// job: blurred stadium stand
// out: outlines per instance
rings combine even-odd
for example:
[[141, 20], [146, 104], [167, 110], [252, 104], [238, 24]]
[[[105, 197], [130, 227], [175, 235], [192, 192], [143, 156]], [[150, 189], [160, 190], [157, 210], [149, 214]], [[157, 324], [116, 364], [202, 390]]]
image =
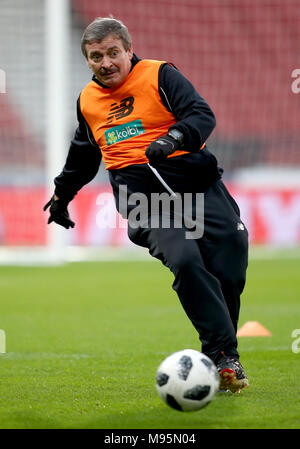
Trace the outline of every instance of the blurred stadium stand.
[[126, 1], [116, 0], [112, 3], [108, 0], [102, 2], [73, 0], [72, 3], [74, 12], [84, 27], [97, 16], [104, 16], [110, 13], [124, 21], [132, 34], [135, 51], [140, 57], [161, 59], [173, 62], [193, 83], [215, 112], [217, 119], [217, 127], [213, 136], [211, 148], [218, 156], [226, 170], [231, 171], [237, 168], [256, 165], [260, 163], [279, 164], [300, 164], [299, 141], [299, 101], [290, 91], [290, 75], [298, 61], [300, 38], [300, 4], [294, 0], [241, 0], [188, 0], [183, 2], [179, 0]]
[[[300, 167], [299, 95], [294, 94], [291, 89], [291, 72], [300, 65], [299, 55], [300, 41], [300, 0], [113, 0], [71, 0], [71, 51], [65, 58], [70, 66], [70, 82], [68, 109], [69, 125], [66, 131], [71, 139], [76, 126], [76, 100], [81, 90], [91, 77], [80, 50], [80, 40], [84, 27], [97, 16], [113, 16], [123, 21], [128, 27], [133, 39], [135, 53], [140, 57], [166, 60], [174, 63], [181, 72], [189, 78], [214, 111], [217, 119], [217, 126], [208, 143], [209, 148], [218, 158], [225, 171], [225, 180], [231, 181], [241, 169]], [[45, 93], [47, 88], [45, 78], [45, 17], [44, 0], [0, 0], [0, 69], [5, 70], [7, 77], [7, 94], [0, 94], [0, 186], [45, 186]], [[106, 183], [108, 178], [102, 166], [99, 174], [92, 184]]]
[[[232, 0], [228, 1], [212, 0], [151, 0], [113, 0], [92, 1], [72, 0], [72, 44], [70, 88], [70, 137], [76, 125], [74, 113], [76, 99], [81, 89], [90, 78], [79, 48], [83, 28], [96, 17], [112, 15], [127, 24], [133, 38], [135, 51], [140, 57], [161, 59], [173, 62], [193, 83], [215, 112], [217, 119], [217, 127], [210, 141], [210, 149], [217, 154], [228, 174], [234, 169], [262, 164], [300, 165], [299, 139], [299, 97], [291, 92], [291, 73], [299, 61], [300, 29], [300, 6], [298, 0]], [[1, 65], [7, 72], [8, 93], [0, 96], [0, 125], [1, 129], [0, 182], [7, 181], [8, 170], [28, 167], [31, 172], [43, 168], [45, 112], [44, 96], [45, 86], [43, 53], [44, 39], [42, 28], [44, 18], [43, 2], [34, 0], [21, 1], [1, 0], [1, 36], [7, 44], [1, 46]], [[5, 11], [12, 11], [8, 18]]]

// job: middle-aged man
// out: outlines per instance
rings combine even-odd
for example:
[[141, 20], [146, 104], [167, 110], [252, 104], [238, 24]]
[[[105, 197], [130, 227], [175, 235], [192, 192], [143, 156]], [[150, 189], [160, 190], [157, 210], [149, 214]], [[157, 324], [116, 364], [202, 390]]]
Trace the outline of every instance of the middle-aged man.
[[[102, 157], [107, 169], [118, 209], [128, 221], [128, 235], [135, 244], [148, 248], [151, 255], [159, 260], [173, 272], [174, 278], [173, 286], [186, 313], [199, 335], [203, 352], [214, 361], [220, 374], [220, 389], [238, 392], [248, 385], [248, 380], [239, 359], [236, 334], [240, 305], [240, 295], [244, 289], [248, 259], [248, 233], [240, 218], [239, 208], [221, 180], [223, 170], [218, 167], [216, 158], [207, 150], [206, 141], [215, 126], [215, 117], [207, 103], [197, 92], [191, 83], [172, 65], [163, 61], [140, 59], [133, 53], [131, 38], [126, 26], [121, 21], [111, 18], [97, 18], [85, 29], [82, 39], [82, 51], [93, 74], [93, 78], [82, 91], [77, 102], [78, 127], [71, 143], [65, 165], [61, 173], [55, 179], [55, 193], [44, 209], [50, 206], [49, 224], [53, 221], [67, 228], [75, 226], [70, 218], [67, 206], [81, 188], [96, 176]], [[203, 215], [204, 219], [203, 233], [193, 238], [189, 234], [187, 221], [178, 227], [178, 209], [170, 207], [155, 211], [159, 221], [153, 222], [153, 211], [148, 211], [142, 220], [137, 223], [136, 203], [131, 199], [136, 195], [148, 199], [150, 204], [154, 194], [166, 194], [173, 198], [182, 198], [191, 193], [191, 217], [198, 219], [197, 198], [200, 193], [204, 199]], [[165, 226], [163, 220], [164, 215], [168, 215], [170, 226]], [[189, 207], [183, 207], [181, 213], [183, 217]], [[134, 280], [131, 288], [134, 295]]]

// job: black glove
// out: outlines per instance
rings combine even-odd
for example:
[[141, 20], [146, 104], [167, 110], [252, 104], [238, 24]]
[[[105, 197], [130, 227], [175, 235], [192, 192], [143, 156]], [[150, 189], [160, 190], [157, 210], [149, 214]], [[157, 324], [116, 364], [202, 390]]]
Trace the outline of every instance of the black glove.
[[150, 164], [154, 165], [165, 160], [168, 156], [175, 152], [180, 147], [180, 143], [172, 137], [168, 135], [164, 135], [151, 143], [146, 150], [145, 154], [149, 160]]
[[45, 212], [50, 205], [50, 216], [48, 220], [48, 225], [52, 222], [54, 222], [66, 228], [66, 229], [73, 228], [74, 228], [75, 224], [70, 218], [67, 207], [69, 202], [62, 199], [55, 200], [53, 196], [48, 203], [44, 206], [43, 211], [44, 209]]

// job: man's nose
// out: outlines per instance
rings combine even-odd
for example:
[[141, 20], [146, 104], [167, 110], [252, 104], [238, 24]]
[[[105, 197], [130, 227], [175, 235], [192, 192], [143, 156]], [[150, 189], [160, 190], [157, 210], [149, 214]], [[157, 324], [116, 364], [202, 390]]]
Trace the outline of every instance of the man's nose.
[[110, 57], [108, 56], [103, 56], [101, 63], [101, 67], [106, 69], [110, 67], [111, 67], [112, 63]]

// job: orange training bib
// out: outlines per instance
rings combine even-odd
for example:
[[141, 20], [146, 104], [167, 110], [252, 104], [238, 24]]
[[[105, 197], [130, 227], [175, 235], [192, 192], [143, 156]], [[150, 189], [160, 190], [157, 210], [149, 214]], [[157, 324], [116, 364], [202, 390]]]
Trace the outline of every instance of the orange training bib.
[[[106, 169], [113, 169], [122, 168], [134, 164], [143, 164], [149, 162], [145, 152], [150, 143], [168, 132], [169, 127], [177, 122], [174, 117], [164, 106], [159, 95], [158, 76], [159, 68], [165, 62], [152, 60], [141, 60], [135, 65], [123, 84], [116, 88], [104, 88], [92, 81], [82, 90], [80, 97], [80, 103], [81, 111], [93, 134], [94, 138], [101, 150]], [[170, 157], [186, 154], [186, 151], [175, 151]]]

